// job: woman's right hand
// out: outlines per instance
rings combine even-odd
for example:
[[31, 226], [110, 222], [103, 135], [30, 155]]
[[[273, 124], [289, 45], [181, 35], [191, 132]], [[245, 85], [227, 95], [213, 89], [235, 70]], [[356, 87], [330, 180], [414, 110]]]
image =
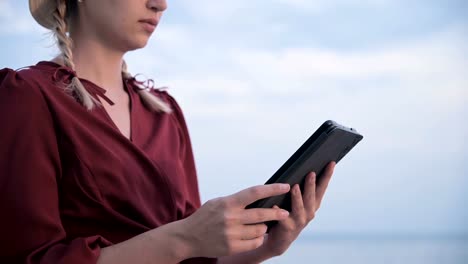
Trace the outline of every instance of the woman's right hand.
[[290, 188], [289, 184], [271, 184], [251, 187], [229, 196], [213, 199], [207, 202], [194, 213], [183, 221], [182, 229], [180, 233], [189, 246], [191, 257], [217, 257], [235, 254], [255, 249], [262, 245], [264, 237], [268, 227], [262, 222], [277, 220], [278, 221], [288, 218], [289, 212], [285, 210], [277, 208], [259, 208], [245, 209], [246, 206], [260, 199], [283, 194], [289, 192]]

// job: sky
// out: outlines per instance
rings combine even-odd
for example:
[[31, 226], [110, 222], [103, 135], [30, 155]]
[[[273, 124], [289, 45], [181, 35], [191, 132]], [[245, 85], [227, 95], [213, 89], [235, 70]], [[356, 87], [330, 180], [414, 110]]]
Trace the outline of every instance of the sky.
[[[247, 187], [264, 183], [325, 120], [331, 119], [358, 130], [365, 138], [338, 165], [319, 213], [303, 234], [325, 233], [344, 234], [376, 233], [397, 234], [468, 234], [468, 143], [468, 17], [468, 2], [461, 0], [434, 1], [366, 0], [307, 1], [303, 0], [212, 1], [206, 0], [168, 0], [169, 7], [146, 48], [126, 54], [126, 60], [132, 74], [141, 73], [155, 80], [157, 85], [166, 86], [182, 107], [188, 125], [194, 151], [202, 200], [228, 195]], [[56, 53], [52, 40], [30, 17], [26, 1], [0, 0], [0, 67], [17, 68], [52, 58]]]

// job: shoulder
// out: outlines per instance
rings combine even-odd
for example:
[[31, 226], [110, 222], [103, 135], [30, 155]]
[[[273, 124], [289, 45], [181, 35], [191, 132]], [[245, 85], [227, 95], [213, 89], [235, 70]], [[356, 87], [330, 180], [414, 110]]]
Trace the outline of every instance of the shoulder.
[[172, 114], [173, 114], [178, 118], [183, 120], [184, 119], [184, 115], [181, 107], [177, 99], [166, 89], [153, 89], [152, 91], [153, 95], [154, 95], [162, 99], [172, 110]]
[[0, 69], [0, 103], [5, 107], [21, 107], [26, 105], [30, 109], [42, 108], [45, 104], [44, 95], [41, 83], [40, 76], [35, 69], [30, 68], [19, 70], [15, 70], [8, 68]]
[[31, 81], [33, 77], [30, 70], [14, 70], [9, 68], [5, 68], [0, 70], [0, 93], [4, 94], [14, 95], [12, 94], [25, 95], [31, 93], [36, 93], [39, 91], [33, 87], [37, 86], [31, 85]]
[[151, 93], [152, 93], [160, 98], [171, 108], [172, 112], [169, 114], [181, 131], [181, 132], [187, 139], [189, 136], [188, 127], [185, 115], [183, 110], [181, 106], [175, 96], [174, 96], [169, 92], [165, 89], [153, 89]]
[[[49, 80], [45, 77], [43, 72], [39, 70], [35, 64], [30, 66], [23, 67], [16, 70], [10, 68], [6, 68], [0, 69], [0, 85], [3, 87], [9, 87], [16, 90], [28, 89], [28, 91], [35, 90], [35, 92], [39, 92], [40, 88], [48, 83], [52, 83], [52, 78]], [[53, 74], [47, 74], [52, 75]]]

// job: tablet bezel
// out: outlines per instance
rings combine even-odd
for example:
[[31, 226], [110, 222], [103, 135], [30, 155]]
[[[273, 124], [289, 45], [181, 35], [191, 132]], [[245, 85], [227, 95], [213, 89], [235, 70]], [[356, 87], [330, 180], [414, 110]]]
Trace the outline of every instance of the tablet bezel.
[[[333, 153], [334, 159], [327, 162], [327, 164], [332, 161], [338, 162], [364, 137], [354, 129], [343, 126], [332, 120], [326, 120], [302, 145], [273, 175], [265, 184], [278, 183], [276, 182], [295, 184], [296, 182], [288, 182], [288, 177], [294, 178], [298, 178], [298, 175], [292, 175], [305, 163], [312, 155], [316, 155], [316, 151], [331, 138], [333, 141], [334, 133], [340, 133], [347, 137], [346, 144], [340, 145], [339, 152]], [[276, 202], [275, 204], [286, 210], [291, 210], [290, 201], [290, 194], [266, 198], [255, 202], [245, 208], [268, 208], [272, 206], [272, 201]], [[317, 173], [317, 180], [319, 183], [321, 174], [325, 166], [314, 171]], [[303, 185], [306, 174], [300, 177], [300, 181], [301, 189], [303, 189]], [[339, 137], [339, 135], [334, 137]]]

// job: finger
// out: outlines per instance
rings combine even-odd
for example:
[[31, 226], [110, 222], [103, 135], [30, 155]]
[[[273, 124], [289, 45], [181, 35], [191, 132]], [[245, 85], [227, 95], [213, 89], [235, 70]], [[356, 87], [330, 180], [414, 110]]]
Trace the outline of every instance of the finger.
[[320, 204], [322, 200], [329, 183], [335, 168], [336, 163], [334, 161], [330, 162], [326, 168], [325, 172], [323, 173], [320, 182], [317, 184], [316, 189], [316, 203], [317, 201], [319, 205]]
[[241, 232], [240, 239], [245, 240], [249, 240], [257, 238], [266, 234], [267, 230], [267, 225], [263, 224], [255, 224], [253, 225], [244, 225]]
[[247, 240], [239, 240], [233, 243], [233, 248], [230, 255], [243, 252], [250, 251], [255, 249], [261, 246], [264, 242], [264, 240], [265, 236], [260, 236], [258, 237], [253, 239]]
[[297, 184], [292, 188], [291, 197], [291, 204], [292, 212], [291, 212], [293, 216], [296, 220], [305, 216], [305, 210], [301, 192], [300, 188], [298, 184]]
[[[286, 230], [294, 230], [295, 226], [296, 226], [296, 222], [295, 218], [291, 217], [288, 217], [282, 220], [278, 221], [278, 225], [282, 225]], [[278, 209], [280, 208], [276, 205], [274, 205], [273, 208]]]
[[306, 179], [305, 188], [303, 198], [304, 205], [308, 219], [312, 219], [314, 217], [316, 209], [316, 204], [315, 206], [316, 200], [316, 176], [315, 172], [311, 172]]
[[285, 210], [279, 208], [275, 209], [267, 208], [254, 208], [252, 209], [246, 209], [241, 217], [241, 222], [244, 224], [251, 224], [260, 223], [268, 221], [277, 221], [282, 220], [288, 217], [289, 216], [289, 212]]
[[289, 192], [290, 188], [289, 184], [276, 183], [276, 184], [261, 185], [248, 188], [232, 195], [228, 197], [233, 200], [239, 207], [244, 207], [258, 200], [269, 197], [280, 195]]

